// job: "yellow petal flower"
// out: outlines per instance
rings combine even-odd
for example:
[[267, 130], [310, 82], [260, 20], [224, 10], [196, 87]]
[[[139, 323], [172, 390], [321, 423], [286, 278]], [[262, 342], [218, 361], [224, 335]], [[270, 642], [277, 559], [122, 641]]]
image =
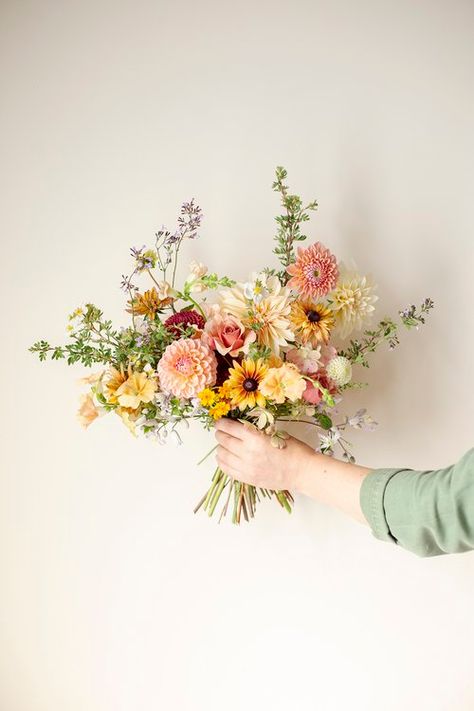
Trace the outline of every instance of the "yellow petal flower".
[[142, 372], [131, 372], [127, 380], [117, 389], [116, 394], [118, 402], [121, 406], [133, 409], [137, 409], [141, 403], [146, 403], [151, 401], [157, 389], [157, 385], [156, 380], [148, 377], [146, 373]]

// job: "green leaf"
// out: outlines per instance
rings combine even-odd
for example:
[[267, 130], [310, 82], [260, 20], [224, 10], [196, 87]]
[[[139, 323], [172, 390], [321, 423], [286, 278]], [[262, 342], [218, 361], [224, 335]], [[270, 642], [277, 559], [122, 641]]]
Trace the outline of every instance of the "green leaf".
[[330, 417], [325, 413], [316, 413], [314, 417], [318, 422], [321, 427], [326, 430], [329, 430], [332, 426], [332, 421]]

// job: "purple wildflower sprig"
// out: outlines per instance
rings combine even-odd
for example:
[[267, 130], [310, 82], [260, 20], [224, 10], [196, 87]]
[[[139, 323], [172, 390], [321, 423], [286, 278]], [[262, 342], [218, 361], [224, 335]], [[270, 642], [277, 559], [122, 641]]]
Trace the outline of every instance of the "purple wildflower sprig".
[[198, 230], [201, 226], [202, 214], [201, 208], [195, 204], [194, 197], [191, 201], [185, 202], [181, 205], [180, 212], [177, 222], [177, 227], [174, 233], [162, 227], [159, 231], [155, 233], [155, 249], [156, 263], [163, 275], [163, 281], [167, 279], [167, 271], [172, 265], [172, 275], [171, 286], [175, 284], [178, 255], [182, 242], [186, 239], [196, 239], [198, 236]]

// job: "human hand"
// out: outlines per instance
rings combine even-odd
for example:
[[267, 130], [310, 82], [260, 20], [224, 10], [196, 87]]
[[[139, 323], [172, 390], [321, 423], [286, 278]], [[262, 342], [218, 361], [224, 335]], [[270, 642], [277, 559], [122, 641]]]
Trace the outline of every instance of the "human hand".
[[218, 442], [217, 455], [217, 462], [224, 473], [236, 480], [262, 488], [276, 490], [298, 490], [299, 476], [308, 464], [310, 458], [314, 458], [314, 453], [311, 448], [294, 437], [289, 437], [286, 441], [286, 446], [282, 449], [277, 448], [272, 445], [270, 437], [262, 432], [231, 419], [223, 418], [217, 421], [215, 435]]

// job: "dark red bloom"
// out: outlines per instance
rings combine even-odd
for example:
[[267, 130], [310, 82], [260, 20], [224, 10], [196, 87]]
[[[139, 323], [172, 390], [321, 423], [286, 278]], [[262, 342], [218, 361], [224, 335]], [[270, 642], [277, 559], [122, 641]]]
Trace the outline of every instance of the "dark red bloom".
[[216, 386], [221, 386], [224, 382], [229, 376], [229, 369], [231, 366], [230, 360], [216, 351], [215, 354], [217, 362]]
[[190, 326], [195, 326], [200, 330], [204, 329], [205, 321], [203, 316], [196, 311], [192, 310], [185, 310], [171, 315], [164, 323], [165, 327], [178, 338], [182, 336], [184, 331]]

